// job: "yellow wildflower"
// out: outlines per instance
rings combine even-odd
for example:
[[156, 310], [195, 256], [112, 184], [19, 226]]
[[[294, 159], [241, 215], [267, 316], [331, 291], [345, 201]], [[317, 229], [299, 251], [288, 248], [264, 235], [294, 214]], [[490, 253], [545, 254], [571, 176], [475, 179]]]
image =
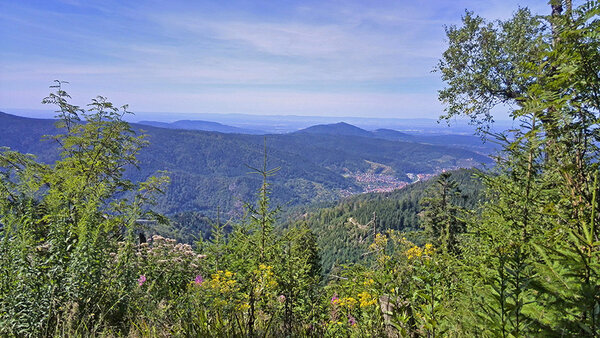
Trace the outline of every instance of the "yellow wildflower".
[[351, 297], [344, 297], [346, 298], [341, 298], [337, 303], [338, 305], [348, 307], [348, 308], [352, 308], [357, 304], [357, 300], [355, 298]]
[[248, 310], [250, 308], [249, 304], [245, 303], [240, 303], [242, 304], [238, 304], [236, 307], [238, 310], [243, 311]]
[[369, 247], [372, 250], [376, 250], [385, 248], [386, 245], [388, 240], [386, 236], [381, 234], [382, 233], [377, 233], [373, 242]]
[[359, 300], [360, 304], [360, 307], [367, 307], [376, 304], [377, 300], [371, 294], [367, 292], [363, 292], [359, 294], [358, 295]]
[[435, 250], [435, 249], [432, 244], [428, 243], [424, 245], [426, 246], [425, 247], [423, 252], [424, 254], [429, 256], [433, 254]]
[[260, 270], [272, 270], [272, 266], [268, 266], [264, 264], [260, 264], [259, 267]]
[[387, 255], [379, 255], [377, 258], [377, 262], [380, 264], [384, 264], [390, 260], [391, 258], [391, 256]]
[[416, 246], [414, 246], [406, 251], [405, 253], [409, 260], [410, 259], [417, 258], [422, 256], [423, 255], [423, 251], [420, 247]]

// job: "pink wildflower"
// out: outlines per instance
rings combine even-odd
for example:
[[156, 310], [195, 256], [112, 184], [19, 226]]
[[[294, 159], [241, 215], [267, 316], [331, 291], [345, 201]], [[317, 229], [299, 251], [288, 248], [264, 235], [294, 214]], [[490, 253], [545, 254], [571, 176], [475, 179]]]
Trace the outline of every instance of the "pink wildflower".
[[287, 300], [286, 299], [285, 295], [281, 295], [278, 297], [278, 301], [281, 303], [283, 303]]
[[331, 304], [336, 304], [339, 300], [339, 296], [338, 298], [337, 294], [336, 295], [335, 293], [331, 299]]
[[198, 285], [201, 285], [204, 281], [202, 276], [201, 275], [197, 275], [195, 279], [195, 283]]
[[355, 326], [357, 323], [356, 319], [353, 316], [349, 315], [348, 318], [348, 324], [351, 326]]
[[145, 275], [140, 275], [139, 279], [138, 280], [138, 285], [141, 286], [145, 283], [147, 279], [146, 279]]

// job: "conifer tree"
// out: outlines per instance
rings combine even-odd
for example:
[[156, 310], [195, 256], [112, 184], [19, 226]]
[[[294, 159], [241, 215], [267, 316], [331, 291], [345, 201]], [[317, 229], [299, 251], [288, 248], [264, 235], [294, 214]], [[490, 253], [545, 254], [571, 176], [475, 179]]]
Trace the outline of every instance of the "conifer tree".
[[457, 236], [466, 230], [466, 225], [461, 214], [465, 211], [456, 204], [455, 200], [460, 196], [460, 191], [456, 182], [452, 180], [450, 171], [440, 174], [436, 182], [421, 201], [423, 209], [421, 216], [421, 223], [429, 242], [440, 248], [445, 252], [454, 254], [458, 253], [459, 248]]

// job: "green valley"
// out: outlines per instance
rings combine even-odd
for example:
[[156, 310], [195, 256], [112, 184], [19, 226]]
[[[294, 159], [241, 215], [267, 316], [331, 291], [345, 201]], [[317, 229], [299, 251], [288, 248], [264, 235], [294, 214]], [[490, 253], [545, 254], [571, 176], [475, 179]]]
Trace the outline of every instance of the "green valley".
[[[147, 134], [146, 140], [151, 144], [141, 151], [139, 157], [139, 170], [131, 167], [125, 175], [134, 181], [141, 181], [161, 171], [167, 171], [171, 182], [164, 196], [158, 198], [158, 211], [168, 214], [187, 212], [199, 212], [214, 218], [217, 208], [229, 217], [240, 217], [243, 203], [250, 200], [260, 184], [259, 178], [249, 174], [250, 168], [258, 166], [266, 145], [269, 165], [282, 168], [273, 179], [273, 201], [285, 207], [336, 200], [344, 196], [371, 191], [399, 188], [417, 179], [416, 174], [431, 175], [446, 169], [478, 166], [492, 161], [487, 157], [465, 149], [412, 142], [385, 140], [368, 136], [369, 132], [363, 130], [364, 136], [350, 135], [337, 131], [335, 125], [318, 127], [329, 131], [322, 133], [303, 131], [294, 133], [265, 135], [229, 134], [200, 131], [167, 129], [133, 124], [137, 134]], [[54, 121], [24, 118], [0, 113], [0, 145], [35, 155], [45, 162], [50, 163], [56, 159], [58, 154], [51, 140], [40, 141], [43, 136], [55, 134]]]

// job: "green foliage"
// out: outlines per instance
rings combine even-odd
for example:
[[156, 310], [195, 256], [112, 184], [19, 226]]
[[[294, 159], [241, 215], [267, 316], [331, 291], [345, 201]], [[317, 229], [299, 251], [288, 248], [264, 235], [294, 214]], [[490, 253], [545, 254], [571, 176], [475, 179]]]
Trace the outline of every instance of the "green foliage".
[[0, 276], [0, 334], [52, 336], [78, 334], [129, 335], [199, 335], [203, 336], [242, 335], [304, 335], [318, 332], [322, 317], [319, 257], [315, 237], [307, 227], [293, 227], [277, 233], [273, 227], [278, 210], [270, 207], [270, 183], [266, 180], [277, 171], [266, 169], [266, 151], [263, 169], [254, 170], [263, 177], [257, 204], [245, 204], [246, 215], [240, 222], [221, 224], [218, 218], [210, 237], [198, 246], [205, 254], [196, 253], [190, 245], [156, 235], [137, 243], [137, 233], [145, 230], [139, 222], [158, 216], [146, 208], [153, 203], [152, 193], [161, 192], [166, 179], [157, 177], [136, 185], [123, 177], [126, 167], [137, 164], [136, 156], [145, 143], [122, 119], [125, 109], [115, 108], [103, 98], [94, 99], [87, 111], [68, 103], [69, 97], [58, 82], [55, 92], [43, 101], [59, 105], [60, 127], [64, 132], [50, 137], [61, 145], [61, 159], [52, 165], [35, 162], [35, 157], [8, 150], [1, 153], [0, 208], [0, 265], [2, 269]]
[[439, 98], [446, 106], [446, 114], [442, 118], [448, 120], [457, 115], [465, 115], [483, 127], [493, 119], [491, 109], [497, 105], [512, 104], [521, 104], [525, 92], [535, 83], [536, 79], [527, 74], [527, 64], [541, 64], [540, 54], [545, 47], [541, 44], [546, 29], [539, 17], [533, 16], [528, 8], [520, 8], [510, 20], [488, 23], [482, 18], [467, 11], [462, 21], [462, 27], [450, 26], [446, 28], [449, 45], [436, 69], [448, 86], [439, 92]]
[[[342, 304], [352, 303], [352, 289], [360, 285], [359, 278], [373, 278], [380, 304], [386, 304], [382, 320], [387, 334], [404, 336], [446, 334], [496, 336], [598, 336], [600, 319], [599, 256], [597, 184], [600, 134], [597, 126], [600, 112], [599, 97], [600, 50], [598, 16], [600, 9], [596, 2], [588, 2], [573, 10], [570, 2], [552, 1], [553, 15], [546, 17], [534, 17], [525, 9], [517, 11], [511, 19], [490, 24], [470, 13], [465, 15], [462, 27], [450, 27], [447, 32], [451, 43], [438, 67], [449, 86], [440, 92], [440, 99], [447, 104], [447, 119], [456, 115], [468, 115], [486, 131], [493, 106], [510, 103], [517, 107], [511, 114], [522, 123], [519, 128], [493, 135], [504, 147], [496, 158], [497, 165], [491, 172], [479, 174], [486, 188], [485, 204], [460, 218], [449, 212], [448, 197], [454, 189], [447, 177], [442, 177], [421, 201], [425, 209], [422, 214], [427, 237], [442, 247], [431, 254], [424, 254], [428, 246], [414, 246], [393, 232], [375, 237], [372, 251], [375, 259], [361, 259], [361, 265], [334, 272], [340, 278], [332, 286], [343, 298]], [[369, 326], [374, 333], [382, 327]]]
[[[267, 179], [279, 169], [267, 169], [266, 152], [263, 166], [253, 171], [261, 175], [263, 182], [259, 190], [257, 204], [245, 203], [246, 216], [238, 222], [214, 223], [209, 240], [199, 242], [198, 248], [204, 253], [201, 271], [191, 283], [189, 279], [179, 279], [183, 284], [178, 287], [171, 282], [170, 292], [179, 290], [175, 297], [153, 293], [149, 300], [160, 305], [149, 309], [149, 315], [134, 318], [134, 323], [143, 323], [144, 327], [152, 328], [165, 321], [172, 324], [167, 332], [208, 336], [239, 335], [249, 336], [304, 335], [316, 332], [321, 315], [319, 284], [321, 280], [318, 252], [314, 235], [305, 227], [294, 227], [281, 231], [275, 231], [273, 224], [279, 208], [270, 208], [270, 184]], [[158, 264], [149, 264], [146, 269], [151, 272]], [[226, 227], [232, 227], [230, 234], [225, 231]], [[154, 277], [158, 284], [161, 279]]]
[[[505, 102], [517, 103], [512, 115], [521, 121], [521, 128], [496, 136], [505, 146], [497, 161], [496, 175], [485, 178], [490, 200], [482, 209], [481, 217], [472, 220], [469, 231], [473, 234], [465, 246], [465, 260], [473, 262], [466, 273], [481, 297], [473, 299], [473, 310], [481, 308], [478, 328], [500, 336], [540, 335], [599, 336], [600, 307], [598, 283], [598, 236], [594, 224], [598, 222], [595, 179], [598, 169], [598, 122], [600, 107], [596, 99], [599, 93], [599, 30], [597, 16], [600, 10], [596, 2], [587, 2], [574, 10], [570, 2], [552, 1], [552, 16], [534, 17], [524, 10], [518, 11], [512, 19], [492, 25], [470, 14], [465, 17], [463, 27], [449, 29], [450, 46], [439, 67], [449, 86], [440, 93], [440, 98], [448, 103], [447, 116], [465, 114], [482, 123], [489, 119], [491, 106]], [[461, 63], [471, 65], [459, 73], [451, 70]], [[480, 41], [474, 49], [472, 41]]]
[[[69, 96], [62, 88], [62, 83], [57, 81], [56, 92], [49, 95], [43, 102], [57, 104], [60, 121], [57, 126], [65, 132], [51, 137], [61, 146], [61, 159], [51, 165], [36, 163], [34, 157], [7, 150], [0, 154], [0, 167], [2, 171], [0, 183], [0, 221], [3, 225], [0, 240], [0, 265], [4, 271], [0, 278], [0, 329], [4, 333], [49, 335], [72, 332], [94, 332], [104, 325], [119, 325], [110, 320], [125, 315], [127, 299], [131, 294], [133, 277], [131, 270], [118, 267], [131, 263], [133, 235], [137, 219], [147, 214], [145, 207], [151, 200], [152, 194], [160, 191], [165, 179], [152, 179], [138, 185], [122, 178], [125, 167], [136, 164], [135, 156], [145, 144], [142, 137], [136, 136], [122, 117], [127, 113], [126, 106], [118, 109], [101, 97], [94, 99], [86, 111], [68, 103]], [[113, 266], [111, 252], [119, 256], [119, 264]], [[119, 197], [130, 191], [130, 198]], [[124, 242], [119, 250], [118, 241]]]

